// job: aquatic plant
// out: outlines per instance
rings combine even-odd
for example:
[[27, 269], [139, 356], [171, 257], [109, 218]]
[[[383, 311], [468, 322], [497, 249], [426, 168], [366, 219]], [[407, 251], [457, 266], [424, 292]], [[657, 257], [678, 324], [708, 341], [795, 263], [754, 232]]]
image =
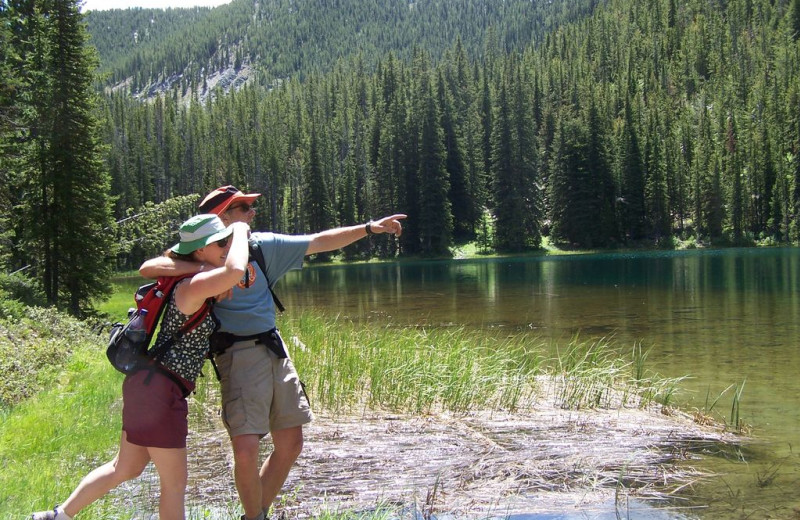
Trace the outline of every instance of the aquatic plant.
[[681, 378], [664, 378], [646, 369], [647, 352], [635, 348], [632, 362], [609, 340], [583, 341], [576, 336], [564, 346], [553, 347], [523, 335], [494, 336], [460, 327], [428, 329], [377, 327], [362, 323], [356, 324], [335, 316], [332, 323], [318, 316], [300, 315], [289, 320], [282, 326], [282, 334], [289, 343], [296, 364], [311, 392], [314, 404], [330, 410], [379, 409], [416, 413], [431, 413], [436, 411], [513, 410], [531, 407], [548, 392], [555, 392], [560, 408], [574, 409], [628, 406], [646, 407], [653, 403], [669, 405]]

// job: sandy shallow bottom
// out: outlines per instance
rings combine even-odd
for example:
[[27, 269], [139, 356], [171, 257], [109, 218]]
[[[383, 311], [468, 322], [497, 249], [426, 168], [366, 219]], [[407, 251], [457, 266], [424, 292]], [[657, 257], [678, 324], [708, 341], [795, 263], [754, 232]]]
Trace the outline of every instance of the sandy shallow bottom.
[[[692, 511], [679, 499], [696, 481], [711, 477], [698, 471], [691, 462], [706, 453], [740, 441], [735, 437], [714, 428], [698, 425], [684, 414], [634, 409], [571, 411], [540, 404], [536, 409], [512, 413], [505, 412], [412, 416], [374, 412], [357, 415], [322, 412], [305, 429], [305, 447], [286, 484], [277, 509], [282, 517], [296, 518], [348, 511], [369, 511], [390, 507], [397, 517], [557, 519], [675, 518], [692, 517]], [[188, 518], [238, 518], [237, 499], [231, 476], [232, 454], [213, 399], [204, 407], [193, 402], [193, 427], [189, 437], [190, 480], [187, 499]], [[158, 479], [150, 467], [143, 479], [114, 494], [134, 510], [137, 518], [154, 518]], [[265, 440], [264, 455], [272, 448]]]

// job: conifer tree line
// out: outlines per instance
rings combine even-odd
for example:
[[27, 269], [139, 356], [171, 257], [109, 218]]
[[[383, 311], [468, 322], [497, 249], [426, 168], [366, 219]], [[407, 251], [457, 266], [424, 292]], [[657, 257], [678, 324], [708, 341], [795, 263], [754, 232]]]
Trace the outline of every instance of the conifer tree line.
[[472, 240], [506, 253], [540, 247], [542, 236], [579, 249], [647, 243], [669, 245], [678, 237], [718, 244], [787, 243], [798, 241], [800, 212], [800, 43], [800, 2], [796, 0], [612, 0], [588, 17], [562, 27], [521, 51], [509, 52], [496, 42], [488, 41], [480, 57], [470, 57], [459, 39], [439, 60], [420, 47], [405, 61], [389, 53], [371, 67], [363, 55], [339, 61], [330, 72], [295, 76], [270, 90], [254, 85], [203, 103], [195, 96], [187, 103], [178, 89], [144, 104], [121, 93], [108, 97], [106, 138], [111, 146], [108, 158], [119, 212], [147, 201], [158, 201], [228, 183], [262, 193], [258, 226], [288, 233], [312, 232], [396, 211], [412, 214], [400, 243], [375, 243], [373, 253], [441, 256], [456, 242]]
[[48, 303], [77, 315], [84, 315], [91, 307], [91, 300], [108, 292], [115, 251], [110, 185], [97, 116], [98, 105], [94, 82], [97, 59], [94, 49], [87, 45], [88, 38], [76, 0], [5, 0], [0, 3], [0, 175], [3, 189], [0, 195], [0, 264], [1, 272], [21, 271], [40, 283]]
[[185, 88], [205, 84], [209, 76], [228, 67], [253, 66], [257, 83], [266, 87], [272, 86], [277, 78], [285, 78], [297, 74], [304, 81], [307, 71], [328, 71], [339, 57], [349, 55], [357, 48], [370, 61], [391, 51], [404, 62], [411, 58], [415, 46], [421, 46], [437, 58], [460, 36], [469, 55], [480, 53], [488, 33], [507, 50], [520, 50], [560, 25], [590, 15], [597, 4], [606, 0], [559, 0], [552, 2], [521, 0], [424, 0], [380, 2], [369, 0], [233, 0], [212, 10], [207, 8], [177, 9], [136, 9], [89, 12], [86, 18], [93, 42], [103, 58], [101, 70], [109, 85], [125, 84], [136, 96], [171, 84]]

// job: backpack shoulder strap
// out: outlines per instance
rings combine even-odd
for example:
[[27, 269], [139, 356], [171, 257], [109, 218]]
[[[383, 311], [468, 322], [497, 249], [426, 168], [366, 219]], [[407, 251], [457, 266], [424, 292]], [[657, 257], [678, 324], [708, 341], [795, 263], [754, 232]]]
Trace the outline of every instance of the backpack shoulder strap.
[[[184, 335], [193, 330], [202, 323], [211, 311], [213, 302], [213, 298], [207, 298], [199, 309], [186, 320], [179, 330], [174, 333], [156, 348], [151, 349], [149, 356], [156, 361], [160, 361], [172, 346], [180, 340]], [[172, 284], [165, 295], [165, 303], [161, 310], [161, 315], [168, 304], [177, 285], [183, 279], [193, 276], [193, 274], [175, 277], [171, 282]], [[163, 316], [160, 316], [157, 328], [160, 329]]]
[[[282, 313], [286, 310], [274, 291], [271, 283], [266, 273], [266, 265], [262, 249], [256, 241], [249, 241], [249, 254], [250, 260], [255, 260], [265, 277], [269, 289], [271, 293], [277, 309]], [[245, 277], [245, 285], [249, 287], [249, 273], [246, 272]]]

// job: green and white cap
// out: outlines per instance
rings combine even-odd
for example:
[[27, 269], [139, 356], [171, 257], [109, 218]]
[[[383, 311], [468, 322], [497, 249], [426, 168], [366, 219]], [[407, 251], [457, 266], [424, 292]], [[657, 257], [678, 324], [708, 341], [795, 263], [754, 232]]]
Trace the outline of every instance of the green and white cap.
[[233, 232], [231, 227], [226, 228], [222, 221], [217, 215], [211, 214], [202, 214], [190, 218], [181, 225], [179, 230], [180, 242], [171, 248], [172, 251], [179, 254], [189, 254], [201, 248], [228, 236]]

